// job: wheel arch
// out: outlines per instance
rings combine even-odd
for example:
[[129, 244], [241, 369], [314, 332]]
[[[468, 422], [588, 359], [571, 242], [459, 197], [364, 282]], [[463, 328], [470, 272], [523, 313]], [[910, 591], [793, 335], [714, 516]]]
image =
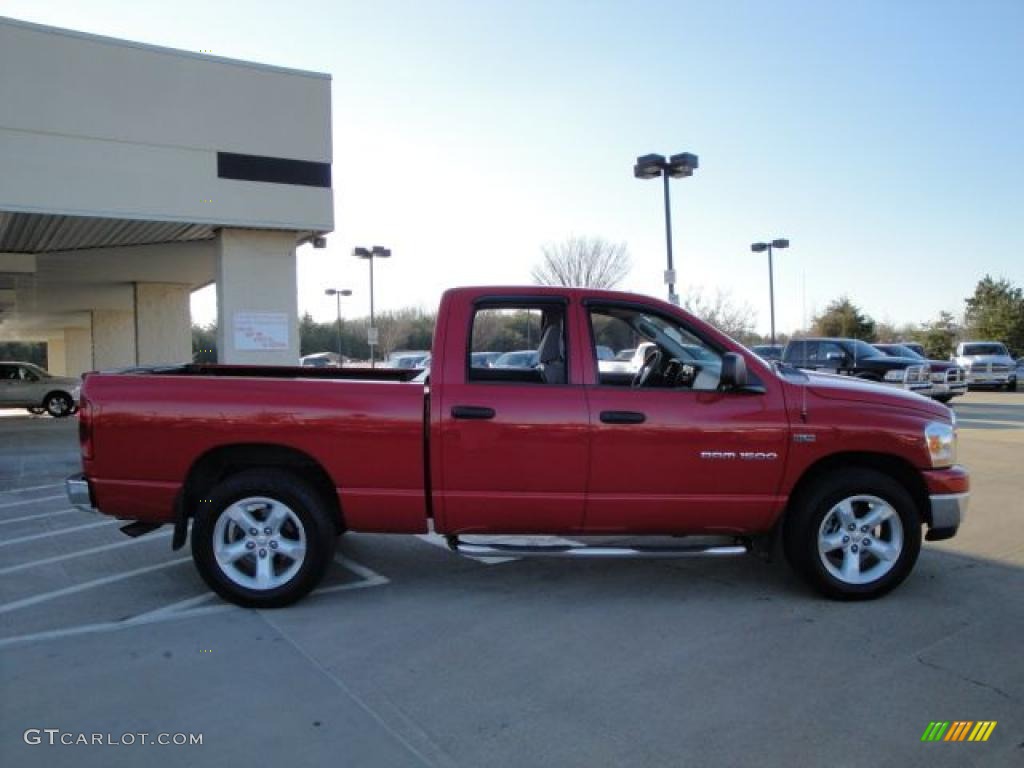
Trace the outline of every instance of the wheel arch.
[[209, 450], [196, 459], [187, 472], [185, 482], [179, 494], [175, 512], [175, 550], [183, 546], [188, 518], [193, 517], [201, 498], [217, 484], [232, 475], [248, 469], [273, 468], [289, 472], [307, 483], [322, 499], [331, 515], [338, 533], [344, 531], [344, 520], [335, 485], [321, 463], [303, 451], [279, 444], [245, 443], [218, 446]]
[[793, 504], [814, 484], [830, 473], [841, 469], [860, 468], [872, 469], [893, 478], [905, 488], [915, 503], [922, 521], [931, 526], [930, 502], [928, 490], [920, 471], [905, 459], [893, 454], [851, 451], [831, 454], [818, 460], [805, 469], [789, 494], [789, 501], [783, 514], [783, 519], [788, 514]]

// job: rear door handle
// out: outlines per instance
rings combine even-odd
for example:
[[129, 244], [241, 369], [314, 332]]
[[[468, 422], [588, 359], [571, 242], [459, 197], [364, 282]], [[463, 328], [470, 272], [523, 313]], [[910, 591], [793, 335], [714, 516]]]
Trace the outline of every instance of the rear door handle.
[[494, 408], [475, 406], [458, 405], [451, 408], [451, 416], [456, 419], [488, 420], [494, 418], [496, 414]]
[[631, 411], [601, 411], [600, 416], [601, 422], [607, 424], [640, 424], [645, 422], [646, 416], [644, 413]]

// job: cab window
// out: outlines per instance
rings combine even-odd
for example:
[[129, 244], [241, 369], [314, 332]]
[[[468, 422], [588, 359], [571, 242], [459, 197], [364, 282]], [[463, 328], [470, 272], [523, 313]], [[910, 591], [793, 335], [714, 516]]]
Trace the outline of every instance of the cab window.
[[[605, 307], [593, 306], [589, 311], [593, 355], [597, 365], [600, 385], [609, 386], [630, 386], [640, 388], [659, 388], [709, 391], [718, 389], [721, 376], [721, 352], [679, 322], [640, 308], [611, 306]], [[612, 360], [601, 359], [597, 349], [602, 346], [608, 347], [617, 353]], [[628, 360], [617, 359], [620, 350], [634, 350]]]
[[468, 382], [509, 382], [535, 384], [565, 384], [568, 380], [565, 330], [565, 307], [559, 304], [532, 305], [527, 303], [488, 305], [477, 309], [473, 315], [467, 359], [466, 378]]

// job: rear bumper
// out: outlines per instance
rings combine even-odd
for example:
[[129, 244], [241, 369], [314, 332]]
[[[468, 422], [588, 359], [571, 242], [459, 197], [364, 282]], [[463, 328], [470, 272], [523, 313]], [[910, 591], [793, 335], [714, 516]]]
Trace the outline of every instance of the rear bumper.
[[66, 491], [69, 501], [72, 505], [80, 510], [93, 513], [100, 513], [93, 503], [91, 490], [87, 479], [81, 473], [67, 478], [65, 482]]

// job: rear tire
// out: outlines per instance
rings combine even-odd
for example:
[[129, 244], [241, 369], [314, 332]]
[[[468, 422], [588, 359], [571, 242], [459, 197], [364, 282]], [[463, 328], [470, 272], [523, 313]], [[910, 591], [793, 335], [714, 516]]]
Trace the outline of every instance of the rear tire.
[[54, 392], [47, 395], [43, 403], [44, 410], [55, 418], [63, 418], [70, 415], [73, 411], [74, 407], [74, 402], [69, 394], [62, 392]]
[[940, 403], [944, 404], [948, 404], [952, 400], [953, 396], [951, 395], [940, 395], [933, 398], [935, 400]]
[[195, 517], [191, 539], [193, 559], [204, 581], [224, 599], [245, 607], [272, 608], [287, 606], [301, 599], [320, 583], [331, 561], [335, 544], [335, 526], [321, 498], [299, 478], [287, 472], [273, 469], [252, 469], [229, 476], [210, 492], [208, 501], [202, 501]]
[[919, 555], [921, 542], [921, 518], [911, 496], [899, 482], [882, 472], [865, 468], [849, 468], [830, 473], [818, 479], [795, 499], [784, 523], [783, 542], [787, 559], [796, 572], [811, 586], [827, 597], [839, 600], [860, 600], [877, 598], [894, 589], [909, 575]]

